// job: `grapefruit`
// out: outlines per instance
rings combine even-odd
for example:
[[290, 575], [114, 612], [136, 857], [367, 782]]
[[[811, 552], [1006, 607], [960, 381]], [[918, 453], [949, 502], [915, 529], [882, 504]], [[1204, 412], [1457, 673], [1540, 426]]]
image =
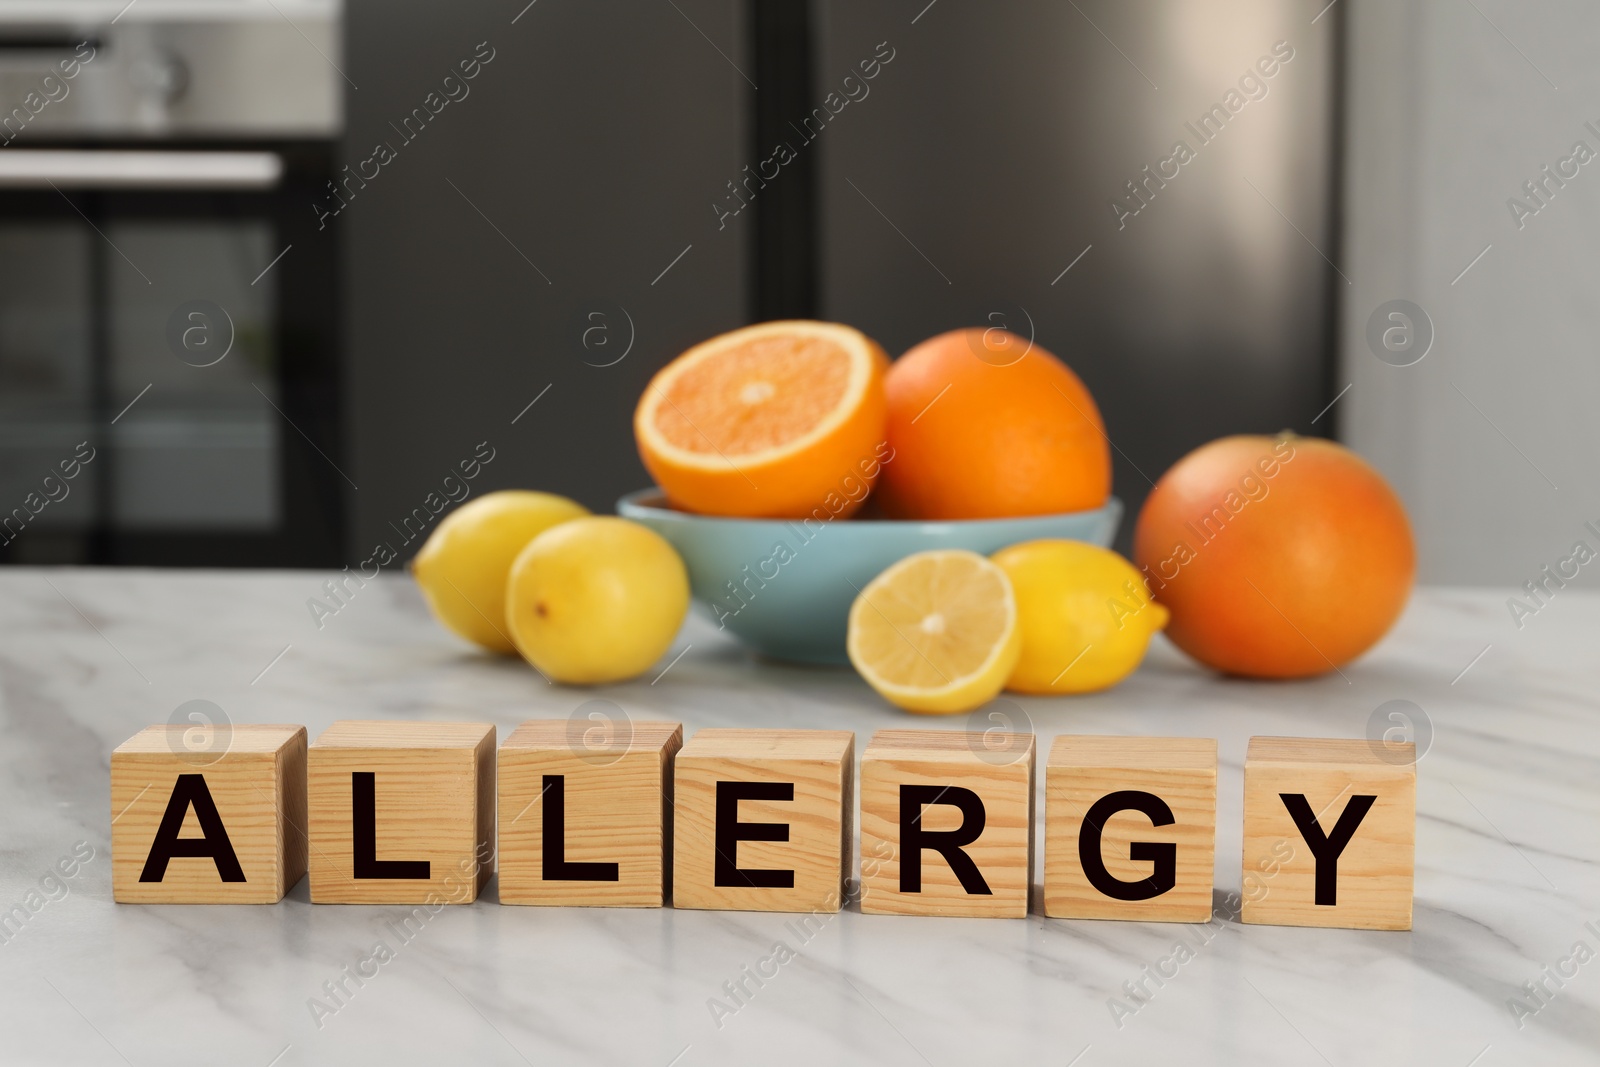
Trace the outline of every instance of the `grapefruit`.
[[1335, 670], [1365, 652], [1389, 630], [1404, 607], [1414, 580], [1415, 554], [1411, 528], [1398, 496], [1375, 469], [1349, 449], [1328, 440], [1287, 436], [1231, 436], [1202, 446], [1181, 459], [1160, 479], [1141, 511], [1135, 531], [1134, 557], [1156, 599], [1171, 612], [1166, 634], [1179, 648], [1201, 662], [1226, 673], [1263, 678], [1300, 678]]

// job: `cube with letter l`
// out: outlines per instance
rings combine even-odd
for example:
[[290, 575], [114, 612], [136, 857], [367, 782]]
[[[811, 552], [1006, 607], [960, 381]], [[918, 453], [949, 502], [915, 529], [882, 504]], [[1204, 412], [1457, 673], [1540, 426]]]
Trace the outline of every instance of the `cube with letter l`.
[[495, 776], [495, 727], [486, 723], [341, 721], [326, 729], [308, 749], [308, 797], [311, 899], [317, 903], [470, 903], [493, 871]]
[[500, 748], [498, 756], [498, 894], [503, 904], [661, 907], [670, 891], [672, 764], [682, 738], [681, 723], [633, 722], [625, 718], [597, 727], [585, 719], [528, 721], [520, 725]]

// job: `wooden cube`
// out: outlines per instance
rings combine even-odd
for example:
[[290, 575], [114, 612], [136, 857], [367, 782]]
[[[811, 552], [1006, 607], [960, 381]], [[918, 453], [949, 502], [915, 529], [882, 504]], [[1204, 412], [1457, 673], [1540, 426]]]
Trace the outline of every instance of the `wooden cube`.
[[1242, 922], [1262, 924], [1398, 930], [1411, 929], [1412, 919], [1415, 827], [1415, 762], [1393, 762], [1395, 744], [1380, 752], [1367, 740], [1255, 737], [1249, 743], [1245, 767]]
[[501, 904], [661, 907], [670, 892], [672, 762], [682, 743], [682, 724], [663, 722], [628, 723], [616, 739], [591, 740], [572, 736], [584, 723], [565, 720], [540, 720], [521, 723], [498, 752], [498, 895]]
[[854, 734], [847, 731], [712, 728], [699, 731], [682, 747], [675, 760], [672, 896], [674, 907], [750, 911], [837, 912], [843, 904], [851, 852]]
[[330, 726], [308, 750], [308, 791], [311, 899], [317, 903], [471, 903], [493, 870], [494, 769], [495, 728], [485, 723], [342, 721]]
[[1035, 742], [1033, 734], [920, 730], [879, 730], [863, 753], [861, 775], [862, 872], [861, 907], [862, 913], [992, 917], [1026, 917], [1032, 871]]
[[275, 903], [305, 874], [307, 862], [305, 797], [307, 744], [303, 725], [234, 725], [216, 751], [192, 752], [185, 746], [186, 725], [157, 725], [146, 728], [113, 751], [110, 763], [114, 900], [127, 903]]
[[1044, 912], [1050, 917], [1205, 923], [1212, 917], [1215, 847], [1217, 749], [1215, 739], [1063, 735], [1055, 738], [1047, 761], [1046, 780]]

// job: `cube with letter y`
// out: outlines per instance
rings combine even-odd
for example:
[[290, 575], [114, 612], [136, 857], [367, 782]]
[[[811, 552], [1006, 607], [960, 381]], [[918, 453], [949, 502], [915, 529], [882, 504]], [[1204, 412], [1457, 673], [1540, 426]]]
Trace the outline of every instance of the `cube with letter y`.
[[861, 906], [863, 913], [1025, 918], [1028, 910], [1032, 868], [1035, 741], [1032, 734], [990, 731], [879, 730], [863, 752], [861, 778], [862, 861]]
[[847, 731], [712, 728], [699, 731], [680, 750], [674, 762], [673, 905], [682, 908], [798, 912], [837, 912], [842, 906], [851, 851], [854, 735]]
[[1044, 913], [1049, 917], [1207, 923], [1211, 917], [1215, 848], [1217, 749], [1215, 739], [1062, 735], [1053, 742], [1046, 769]]
[[669, 889], [668, 850], [670, 846], [673, 757], [683, 742], [681, 723], [620, 721], [592, 728], [587, 720], [531, 720], [520, 725], [500, 748], [498, 756], [498, 894], [502, 904], [661, 907]]
[[276, 903], [304, 874], [307, 862], [305, 829], [306, 731], [302, 725], [239, 725], [216, 727], [220, 734], [201, 747], [190, 747], [191, 726], [157, 725], [143, 730], [113, 751], [110, 761], [114, 900], [127, 903]]
[[307, 775], [311, 897], [314, 903], [471, 903], [492, 872], [495, 783], [495, 728], [487, 723], [343, 721], [332, 725], [309, 746]]
[[1415, 746], [1337, 739], [1257, 737], [1250, 739], [1245, 768], [1243, 858], [1244, 888], [1241, 918], [1245, 923], [1397, 930], [1412, 928], [1415, 827]]

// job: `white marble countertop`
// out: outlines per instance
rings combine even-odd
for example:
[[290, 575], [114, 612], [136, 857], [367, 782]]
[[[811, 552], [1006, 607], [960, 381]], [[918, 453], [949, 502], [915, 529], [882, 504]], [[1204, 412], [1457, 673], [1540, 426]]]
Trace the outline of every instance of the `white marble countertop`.
[[[1596, 1064], [1600, 1055], [1600, 930], [1600, 598], [1568, 588], [1518, 631], [1500, 591], [1422, 590], [1388, 641], [1341, 674], [1295, 685], [1224, 680], [1198, 669], [1161, 641], [1135, 677], [1110, 693], [1072, 699], [1019, 699], [1003, 708], [1048, 740], [1059, 732], [1216, 736], [1220, 743], [1217, 891], [1239, 891], [1241, 760], [1250, 735], [1364, 736], [1375, 708], [1397, 698], [1420, 706], [1433, 735], [1419, 766], [1415, 928], [1409, 934], [1264, 927], [1217, 919], [1208, 927], [1059, 920], [981, 920], [838, 915], [806, 941], [773, 914], [497, 906], [493, 884], [476, 905], [444, 909], [407, 942], [383, 922], [406, 909], [310, 905], [303, 880], [279, 906], [125, 906], [110, 900], [108, 758], [115, 745], [193, 699], [213, 700], [234, 722], [299, 722], [314, 736], [340, 717], [490, 719], [504, 736], [525, 717], [566, 717], [587, 699], [611, 700], [630, 717], [681, 719], [689, 732], [712, 724], [847, 728], [859, 734], [913, 721], [885, 706], [850, 672], [759, 663], [702, 622], [692, 622], [668, 657], [688, 648], [662, 677], [589, 692], [547, 686], [527, 667], [478, 655], [436, 628], [403, 577], [369, 584], [318, 631], [306, 605], [327, 574], [8, 569], [0, 573], [1, 912], [24, 906], [20, 929], [0, 928], [0, 1057], [6, 1064], [601, 1063], [662, 1067], [703, 1063], [1100, 1064]], [[796, 955], [719, 1026], [708, 1003], [782, 941]], [[382, 942], [393, 956], [317, 1025], [310, 1003]], [[1125, 992], [1182, 940], [1194, 954], [1141, 1005]], [[49, 876], [81, 841], [94, 855], [67, 880]]]

